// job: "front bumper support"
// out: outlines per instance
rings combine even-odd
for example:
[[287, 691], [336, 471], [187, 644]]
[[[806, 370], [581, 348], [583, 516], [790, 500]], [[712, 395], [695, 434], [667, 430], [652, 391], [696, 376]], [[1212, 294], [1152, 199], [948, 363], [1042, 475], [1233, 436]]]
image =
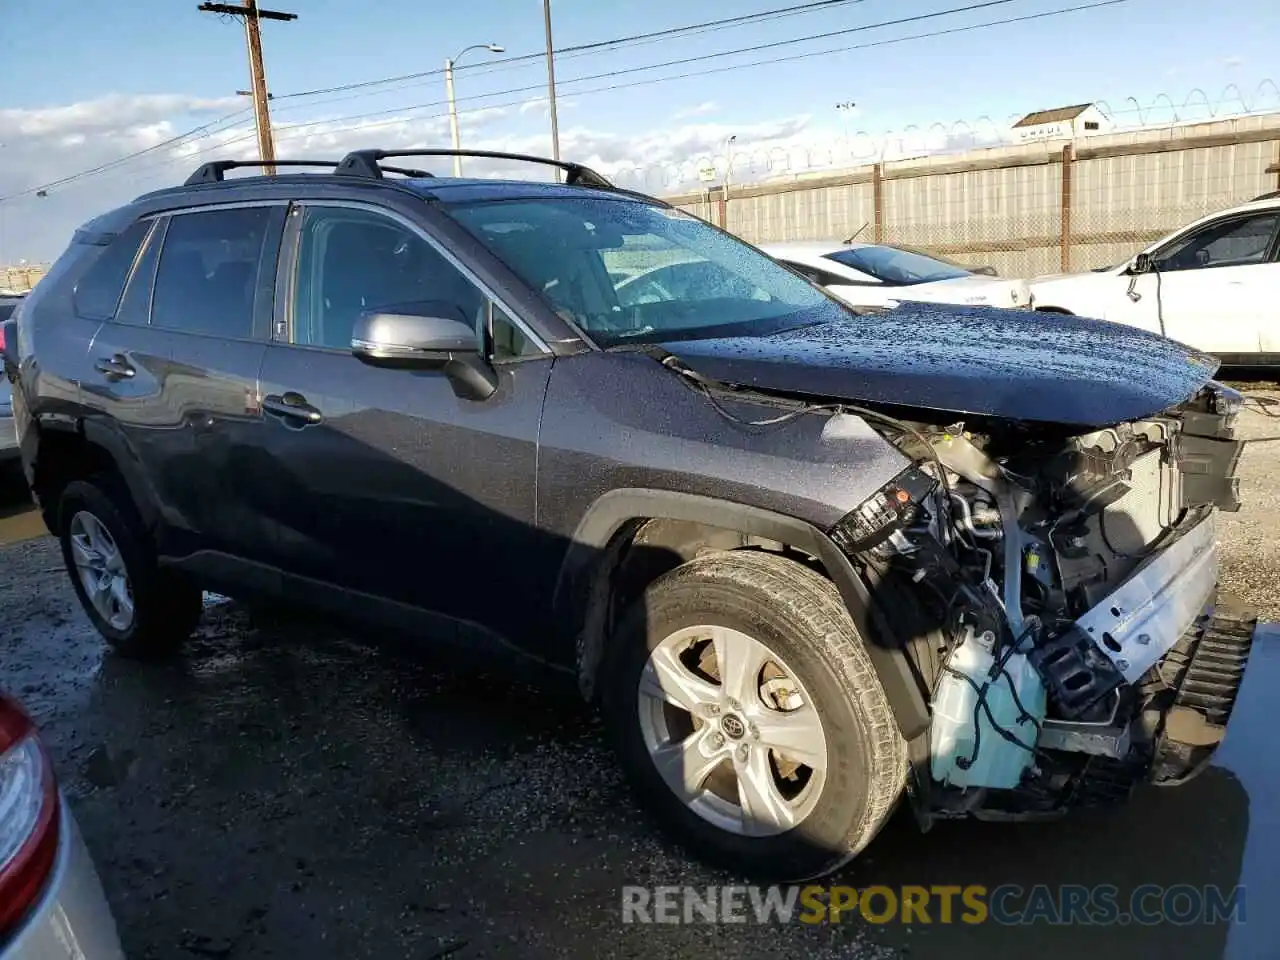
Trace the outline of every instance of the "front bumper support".
[[1085, 716], [1094, 705], [1123, 684], [1136, 685], [1148, 671], [1170, 651], [1212, 601], [1216, 589], [1218, 560], [1214, 517], [1210, 514], [1137, 569], [1127, 580], [1077, 620], [1070, 629], [1030, 654], [1063, 718], [1074, 720]]

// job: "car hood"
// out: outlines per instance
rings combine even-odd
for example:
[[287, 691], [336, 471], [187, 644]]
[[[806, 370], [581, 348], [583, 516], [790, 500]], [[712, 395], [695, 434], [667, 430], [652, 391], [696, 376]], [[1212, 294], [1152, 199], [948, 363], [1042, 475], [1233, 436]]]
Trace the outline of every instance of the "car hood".
[[973, 415], [1094, 428], [1154, 414], [1190, 397], [1211, 378], [1219, 364], [1214, 358], [1162, 337], [1125, 326], [1071, 316], [985, 307], [940, 307], [915, 302], [880, 312], [857, 313], [766, 336], [674, 341], [660, 345], [696, 371], [714, 379], [764, 390], [855, 402], [888, 404]]

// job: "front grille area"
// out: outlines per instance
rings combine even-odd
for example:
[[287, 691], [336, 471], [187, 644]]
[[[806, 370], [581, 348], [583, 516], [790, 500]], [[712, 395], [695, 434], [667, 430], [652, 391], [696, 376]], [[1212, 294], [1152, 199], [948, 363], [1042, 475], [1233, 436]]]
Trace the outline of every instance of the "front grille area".
[[1116, 554], [1137, 554], [1157, 539], [1177, 520], [1182, 505], [1181, 473], [1175, 464], [1168, 462], [1163, 448], [1151, 450], [1139, 457], [1131, 464], [1125, 481], [1130, 490], [1105, 509], [1106, 546]]
[[1258, 619], [1250, 612], [1220, 603], [1212, 616], [1200, 619], [1144, 678], [1142, 691], [1151, 708], [1162, 710], [1164, 715], [1150, 777], [1157, 785], [1173, 785], [1188, 781], [1205, 767], [1223, 738], [1243, 680]]

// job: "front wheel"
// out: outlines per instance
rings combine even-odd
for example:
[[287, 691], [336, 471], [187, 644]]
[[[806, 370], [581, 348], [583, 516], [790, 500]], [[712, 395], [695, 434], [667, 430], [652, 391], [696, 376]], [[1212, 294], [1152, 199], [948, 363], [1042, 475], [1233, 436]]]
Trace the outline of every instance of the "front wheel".
[[680, 841], [708, 860], [763, 879], [798, 880], [827, 874], [859, 853], [875, 835], [900, 796], [906, 777], [906, 748], [867, 653], [836, 588], [809, 568], [770, 554], [742, 551], [707, 556], [688, 562], [653, 582], [624, 618], [610, 645], [603, 691], [606, 716], [620, 760], [640, 799]]

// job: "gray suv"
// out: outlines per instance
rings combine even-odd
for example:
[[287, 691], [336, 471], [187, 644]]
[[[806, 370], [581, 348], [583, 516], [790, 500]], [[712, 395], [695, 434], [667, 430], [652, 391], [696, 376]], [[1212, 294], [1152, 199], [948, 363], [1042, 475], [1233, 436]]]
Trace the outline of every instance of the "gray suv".
[[531, 658], [569, 670], [602, 712], [626, 774], [657, 819], [698, 854], [754, 875], [795, 879], [827, 873], [865, 848], [902, 797], [925, 827], [941, 817], [1026, 819], [1126, 798], [1138, 782], [1179, 783], [1201, 770], [1223, 735], [1245, 668], [1255, 622], [1217, 598], [1216, 510], [1236, 510], [1237, 394], [1213, 381], [1213, 359], [1154, 334], [1076, 317], [920, 304], [855, 311], [745, 243], [659, 200], [615, 188], [590, 168], [559, 162], [557, 182], [438, 178], [385, 161], [449, 151], [364, 151], [314, 172], [223, 178], [238, 162], [207, 163], [182, 186], [146, 195], [86, 224], [10, 323], [5, 347], [25, 472], [89, 618], [122, 655], [172, 652], [201, 617], [201, 591], [283, 599], [483, 656]]

